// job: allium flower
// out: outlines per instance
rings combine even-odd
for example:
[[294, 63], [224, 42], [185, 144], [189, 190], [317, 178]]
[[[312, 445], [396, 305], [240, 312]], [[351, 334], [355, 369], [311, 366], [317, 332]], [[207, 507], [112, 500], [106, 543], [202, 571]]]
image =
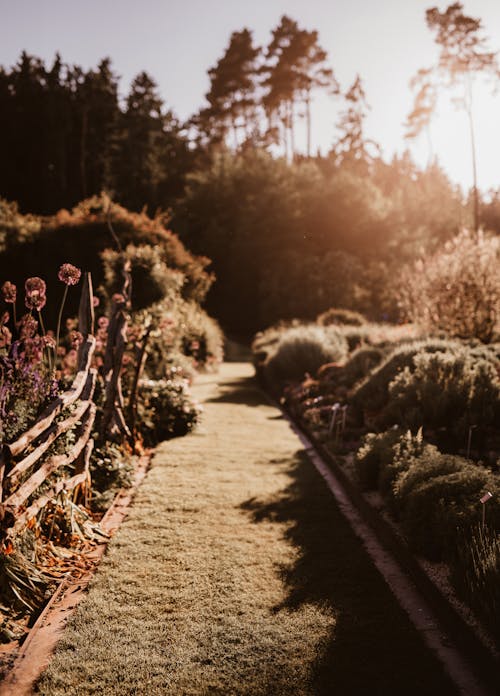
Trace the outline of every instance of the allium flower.
[[123, 294], [119, 293], [115, 293], [112, 297], [112, 301], [116, 303], [116, 304], [123, 303], [125, 302], [125, 298]]
[[53, 349], [55, 348], [55, 339], [52, 335], [48, 334], [42, 338], [42, 339], [44, 346]]
[[78, 348], [83, 342], [83, 335], [78, 331], [72, 331], [70, 335], [70, 341], [73, 349], [78, 349]]
[[21, 339], [24, 340], [30, 338], [32, 338], [35, 334], [38, 326], [38, 322], [34, 318], [28, 314], [26, 314], [21, 318], [20, 323], [20, 327], [19, 331]]
[[25, 285], [25, 304], [28, 309], [40, 311], [46, 305], [46, 285], [42, 278], [37, 277], [27, 278]]
[[76, 285], [79, 281], [81, 276], [81, 270], [69, 263], [64, 263], [66, 264], [62, 264], [59, 270], [58, 275], [59, 280], [64, 283], [68, 286]]
[[16, 285], [10, 282], [11, 281], [6, 281], [2, 287], [2, 293], [4, 301], [8, 303], [15, 303], [17, 294], [17, 290]]
[[100, 305], [100, 301], [99, 297], [95, 296], [93, 296], [93, 305], [94, 307], [98, 307]]
[[107, 317], [103, 316], [102, 316], [98, 318], [98, 325], [100, 329], [105, 329], [107, 328], [109, 324], [109, 320]]

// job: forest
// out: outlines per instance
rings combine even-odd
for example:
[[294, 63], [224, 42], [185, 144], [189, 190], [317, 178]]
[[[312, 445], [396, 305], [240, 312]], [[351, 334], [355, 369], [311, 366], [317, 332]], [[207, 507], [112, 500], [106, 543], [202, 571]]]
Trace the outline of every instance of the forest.
[[[23, 53], [15, 67], [0, 70], [0, 142], [4, 165], [0, 174], [0, 196], [17, 204], [19, 212], [47, 216], [103, 191], [129, 210], [162, 216], [192, 251], [210, 256], [218, 282], [209, 294], [208, 307], [229, 331], [249, 337], [254, 331], [281, 318], [312, 318], [332, 305], [348, 306], [376, 318], [401, 318], [391, 287], [400, 267], [452, 238], [463, 226], [500, 233], [500, 192], [471, 190], [465, 193], [450, 181], [434, 157], [423, 170], [415, 165], [408, 153], [385, 162], [376, 143], [365, 135], [364, 124], [368, 106], [361, 76], [344, 90], [338, 83], [315, 30], [305, 30], [286, 15], [273, 30], [269, 46], [255, 47], [250, 30], [235, 31], [217, 63], [208, 70], [210, 86], [205, 105], [184, 124], [162, 101], [153, 77], [143, 72], [135, 77], [125, 98], [119, 97], [119, 80], [108, 57], [91, 71], [65, 64], [59, 54], [48, 67], [41, 59]], [[321, 90], [340, 103], [336, 137], [328, 154], [310, 154], [311, 102]], [[414, 137], [429, 125], [437, 78], [424, 69], [416, 75], [408, 94], [407, 136]], [[305, 153], [296, 147], [297, 130], [305, 126], [307, 135]], [[471, 69], [478, 74], [493, 68], [477, 58]], [[485, 51], [481, 43], [473, 49], [484, 60]], [[229, 291], [235, 300], [230, 306], [223, 300]]]

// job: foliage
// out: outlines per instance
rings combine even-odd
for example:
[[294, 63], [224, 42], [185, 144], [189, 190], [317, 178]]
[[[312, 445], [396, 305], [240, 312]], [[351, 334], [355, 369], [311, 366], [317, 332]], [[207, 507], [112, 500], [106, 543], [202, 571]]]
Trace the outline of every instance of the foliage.
[[401, 431], [398, 429], [392, 429], [380, 434], [370, 433], [365, 436], [361, 445], [356, 453], [355, 460], [355, 465], [359, 483], [363, 490], [373, 490], [378, 487], [379, 477], [382, 469], [393, 463], [394, 455], [394, 446], [401, 436]]
[[153, 446], [164, 440], [187, 434], [197, 424], [201, 411], [201, 407], [193, 401], [189, 393], [187, 381], [176, 379], [174, 380], [144, 380], [140, 385], [139, 418], [141, 422], [141, 434], [146, 445]]
[[477, 338], [486, 343], [492, 340], [500, 315], [500, 241], [495, 237], [488, 237], [481, 233], [472, 234], [465, 230], [431, 256], [419, 260], [413, 267], [406, 268], [400, 283], [400, 302], [407, 316], [413, 321], [418, 322], [430, 329], [438, 329], [462, 338]]
[[407, 428], [415, 429], [422, 426], [427, 429], [450, 428], [458, 435], [472, 426], [483, 429], [500, 421], [500, 381], [498, 375], [500, 361], [493, 359], [479, 358], [470, 349], [453, 346], [451, 350], [433, 353], [421, 352], [414, 355], [412, 359], [413, 364], [402, 369], [390, 383], [388, 388], [389, 402], [383, 418], [387, 423], [396, 422]]
[[360, 409], [380, 410], [386, 406], [389, 400], [389, 385], [404, 368], [412, 366], [414, 356], [420, 353], [426, 353], [445, 352], [451, 349], [451, 343], [443, 340], [416, 341], [405, 343], [395, 348], [380, 365], [367, 376], [365, 380], [356, 386], [351, 395], [351, 402], [355, 408]]
[[[453, 455], [443, 455], [436, 453], [430, 461], [422, 460], [416, 461], [401, 477], [395, 486], [395, 496], [403, 528], [413, 548], [431, 559], [439, 560], [447, 557], [451, 549], [457, 545], [457, 535], [479, 521], [480, 512], [479, 499], [486, 490], [498, 490], [494, 476], [483, 468]], [[488, 511], [496, 515], [496, 527], [500, 519], [498, 512], [498, 504], [494, 502]]]
[[153, 79], [143, 71], [135, 77], [123, 102], [119, 97], [118, 79], [108, 58], [103, 59], [96, 68], [84, 70], [79, 66], [65, 64], [58, 54], [50, 67], [41, 59], [23, 52], [17, 64], [8, 70], [0, 69], [0, 108], [3, 126], [0, 133], [3, 166], [0, 175], [0, 192], [6, 198], [19, 201], [21, 209], [49, 215], [63, 207], [71, 207], [77, 202], [104, 189], [113, 190], [118, 200], [130, 208], [141, 210], [146, 204], [152, 212], [161, 206], [168, 208], [182, 191], [186, 171], [193, 165], [193, 154], [174, 114], [164, 108]]
[[325, 328], [312, 325], [306, 325], [291, 328], [282, 333], [273, 353], [266, 363], [264, 372], [271, 383], [278, 384], [287, 381], [301, 381], [306, 373], [314, 375], [323, 364], [330, 362], [336, 362], [344, 360], [347, 355], [347, 344], [344, 338], [333, 328]]
[[338, 325], [362, 326], [367, 322], [364, 316], [358, 312], [350, 310], [338, 308], [331, 308], [317, 316], [316, 322], [321, 326]]
[[[153, 263], [153, 257], [170, 269], [169, 279], [173, 280], [173, 271], [180, 271], [184, 277], [181, 293], [186, 300], [203, 301], [214, 278], [205, 269], [209, 262], [207, 258], [193, 256], [173, 233], [165, 228], [161, 216], [153, 219], [142, 213], [133, 213], [113, 203], [106, 195], [82, 201], [71, 213], [63, 210], [51, 217], [40, 219], [40, 228], [34, 228], [29, 236], [11, 236], [11, 242], [5, 252], [0, 255], [0, 273], [19, 284], [26, 275], [43, 275], [47, 278], [48, 290], [52, 295], [54, 289], [52, 283], [61, 264], [69, 261], [92, 273], [94, 286], [98, 288], [105, 280], [105, 267], [100, 255], [105, 249], [117, 248], [109, 225], [123, 248], [129, 246], [142, 248], [143, 265]], [[137, 256], [135, 293], [138, 298], [149, 292], [149, 279], [140, 273]], [[78, 309], [78, 298], [69, 296], [68, 313], [76, 316]], [[49, 321], [55, 321], [54, 308], [51, 304], [47, 309]], [[155, 252], [143, 250], [144, 245], [156, 246]], [[161, 268], [155, 276], [161, 283]], [[111, 253], [110, 258], [118, 259]], [[150, 260], [146, 264], [146, 254]]]
[[92, 484], [92, 509], [104, 512], [108, 508], [119, 489], [123, 487], [127, 487], [131, 485], [132, 464], [131, 457], [116, 443], [100, 442], [93, 450], [90, 462], [90, 469]]
[[167, 297], [171, 299], [180, 292], [184, 281], [183, 273], [170, 269], [163, 259], [158, 246], [144, 245], [137, 246], [129, 244], [123, 253], [109, 249], [102, 252], [101, 257], [103, 261], [105, 282], [108, 297], [121, 291], [123, 284], [122, 270], [124, 262], [130, 266], [130, 272], [132, 283], [132, 302], [135, 310], [139, 311], [163, 300]]
[[472, 527], [470, 531], [459, 538], [451, 564], [452, 581], [458, 592], [465, 600], [478, 614], [496, 637], [500, 635], [500, 536], [489, 525], [483, 526], [478, 524]]

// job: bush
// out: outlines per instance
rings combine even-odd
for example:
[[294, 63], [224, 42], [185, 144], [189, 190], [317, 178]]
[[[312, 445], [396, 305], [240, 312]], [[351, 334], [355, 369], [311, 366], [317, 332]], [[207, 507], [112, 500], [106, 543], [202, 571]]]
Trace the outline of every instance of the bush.
[[400, 303], [408, 318], [433, 330], [438, 329], [464, 339], [477, 338], [486, 343], [490, 342], [495, 334], [496, 327], [500, 319], [500, 238], [484, 236], [481, 232], [473, 234], [465, 230], [431, 256], [418, 261], [414, 267], [406, 269], [400, 284]]
[[396, 422], [406, 428], [415, 429], [420, 427], [436, 429], [441, 428], [450, 428], [457, 436], [465, 432], [472, 425], [483, 428], [500, 421], [500, 383], [496, 361], [477, 357], [468, 349], [454, 346], [452, 350], [432, 353], [426, 352], [419, 352], [412, 357], [412, 365], [404, 367], [389, 384], [388, 391], [389, 401], [382, 419], [386, 425]]
[[378, 366], [383, 359], [384, 355], [383, 351], [377, 348], [365, 347], [354, 351], [346, 363], [336, 374], [336, 382], [344, 386], [353, 387], [359, 381], [367, 376], [372, 370]]
[[[205, 257], [193, 256], [173, 233], [164, 228], [162, 217], [151, 219], [144, 213], [133, 213], [112, 202], [105, 196], [92, 198], [79, 204], [72, 212], [62, 211], [51, 217], [37, 219], [38, 225], [26, 222], [26, 216], [19, 221], [19, 230], [9, 232], [7, 248], [0, 255], [0, 275], [20, 285], [26, 276], [42, 276], [47, 279], [47, 293], [56, 296], [57, 272], [61, 264], [68, 262], [73, 263], [84, 271], [91, 271], [94, 287], [98, 287], [104, 280], [104, 269], [100, 254], [106, 249], [117, 249], [109, 227], [110, 223], [123, 248], [130, 244], [140, 247], [147, 245], [155, 246], [162, 262], [170, 269], [180, 271], [184, 277], [181, 293], [184, 299], [202, 302], [215, 278], [205, 270], [209, 262]], [[68, 297], [67, 311], [71, 316], [78, 313], [78, 297]], [[50, 324], [55, 324], [57, 316], [56, 311], [47, 306], [46, 314]], [[135, 292], [138, 297], [147, 290], [136, 283]]]
[[140, 398], [138, 406], [138, 422], [140, 426], [140, 432], [147, 446], [153, 446], [164, 440], [185, 435], [194, 428], [199, 419], [201, 407], [192, 400], [188, 390], [187, 383], [183, 380], [148, 380], [142, 382], [140, 386]]
[[273, 383], [277, 384], [287, 381], [301, 381], [306, 373], [314, 375], [324, 363], [341, 361], [346, 358], [348, 350], [346, 341], [334, 328], [325, 328], [312, 325], [305, 325], [300, 327], [291, 328], [283, 333], [278, 342], [274, 353], [267, 362], [265, 366], [266, 377]]
[[367, 409], [372, 410], [380, 410], [387, 405], [389, 398], [389, 385], [404, 368], [413, 366], [413, 358], [418, 353], [427, 353], [444, 352], [452, 348], [450, 342], [439, 341], [415, 341], [400, 346], [391, 352], [387, 358], [362, 382], [356, 386], [351, 394], [352, 405], [359, 410]]
[[381, 471], [393, 462], [394, 458], [394, 446], [401, 436], [401, 431], [397, 429], [392, 429], [380, 434], [370, 433], [365, 436], [361, 445], [356, 453], [354, 461], [359, 483], [363, 490], [372, 490], [377, 489]]
[[169, 296], [172, 298], [179, 293], [184, 282], [184, 275], [179, 271], [173, 270], [167, 267], [157, 246], [145, 245], [128, 245], [123, 253], [108, 249], [100, 254], [103, 261], [106, 290], [109, 297], [122, 291], [124, 279], [122, 273], [123, 262], [130, 264], [130, 272], [132, 284], [132, 307], [137, 311], [150, 307]]
[[366, 323], [366, 318], [361, 313], [346, 309], [332, 308], [318, 315], [316, 322], [321, 326], [339, 325], [360, 326]]
[[[410, 544], [414, 550], [433, 560], [446, 560], [455, 546], [461, 533], [479, 521], [480, 511], [479, 499], [486, 491], [494, 486], [491, 473], [481, 467], [455, 457], [444, 464], [441, 460], [442, 454], [433, 464], [427, 463], [426, 468], [429, 478], [418, 476], [400, 489], [397, 494], [402, 525]], [[418, 461], [413, 466], [420, 467], [422, 462]], [[489, 512], [494, 512], [492, 505]]]
[[500, 537], [496, 531], [487, 526], [483, 527], [478, 524], [458, 539], [454, 555], [451, 561], [451, 579], [458, 593], [476, 612], [496, 637], [500, 639]]

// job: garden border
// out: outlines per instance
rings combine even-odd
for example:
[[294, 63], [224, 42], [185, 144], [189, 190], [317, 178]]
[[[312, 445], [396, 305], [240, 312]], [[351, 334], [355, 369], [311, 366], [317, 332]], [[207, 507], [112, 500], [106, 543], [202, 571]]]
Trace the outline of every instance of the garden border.
[[272, 396], [262, 379], [256, 378], [268, 398], [283, 414], [300, 435], [311, 443], [314, 452], [337, 479], [344, 493], [361, 517], [362, 521], [371, 529], [382, 548], [392, 556], [401, 570], [409, 577], [426, 602], [445, 632], [451, 637], [456, 647], [470, 666], [478, 682], [493, 693], [497, 693], [500, 670], [500, 662], [477, 635], [468, 623], [464, 620], [422, 567], [418, 561], [390, 526], [367, 501], [360, 490], [353, 483], [337, 462], [335, 456], [300, 422], [280, 404]]
[[155, 450], [149, 450], [139, 458], [135, 467], [131, 485], [118, 491], [112, 503], [99, 523], [101, 528], [109, 535], [108, 539], [98, 544], [86, 554], [86, 558], [92, 561], [92, 567], [77, 579], [63, 579], [47, 603], [17, 651], [10, 654], [15, 655], [12, 666], [6, 670], [5, 676], [0, 685], [0, 696], [29, 696], [33, 693], [32, 686], [47, 665], [69, 619], [84, 596], [90, 582], [97, 571], [110, 541], [126, 517], [130, 506], [140, 485], [149, 471]]

